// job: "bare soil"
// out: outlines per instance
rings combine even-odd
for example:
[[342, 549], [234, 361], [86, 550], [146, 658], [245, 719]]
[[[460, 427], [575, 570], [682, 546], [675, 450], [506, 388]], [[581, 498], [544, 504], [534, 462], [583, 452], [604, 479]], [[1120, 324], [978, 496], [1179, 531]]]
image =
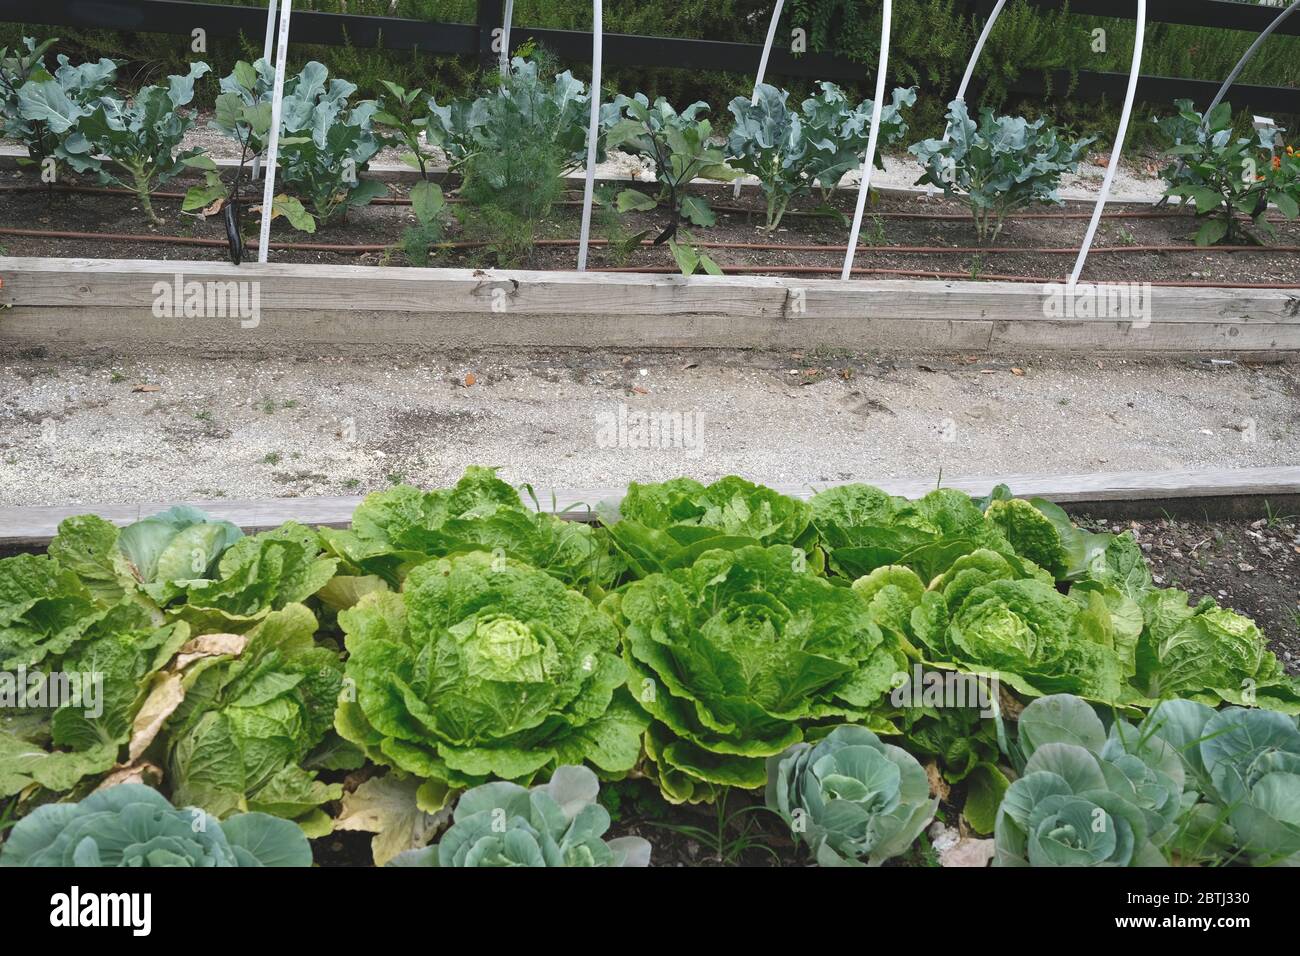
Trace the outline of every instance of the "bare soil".
[[[1060, 209], [1036, 208], [1026, 217], [1010, 220], [995, 242], [981, 245], [963, 206], [942, 197], [875, 196], [864, 221], [855, 265], [862, 270], [893, 270], [979, 279], [1012, 276], [1055, 282], [1068, 274], [1086, 230], [1091, 204], [1074, 202]], [[151, 226], [133, 196], [68, 192], [0, 191], [0, 227], [149, 236], [162, 240], [44, 238], [0, 235], [0, 244], [10, 255], [223, 261], [227, 256], [222, 218], [180, 213], [180, 198], [189, 182], [182, 179], [170, 183], [154, 203], [165, 222]], [[1110, 211], [1127, 214], [1103, 220], [1084, 278], [1099, 281], [1246, 283], [1300, 283], [1300, 253], [1286, 251], [1300, 246], [1300, 222], [1276, 222], [1276, 237], [1262, 239], [1246, 228], [1233, 245], [1265, 245], [1252, 252], [1179, 251], [1175, 253], [1134, 251], [1147, 246], [1192, 246], [1198, 223], [1190, 213], [1161, 218], [1142, 217], [1151, 207], [1113, 205]], [[837, 193], [834, 213], [814, 213], [819, 201], [809, 198], [793, 205], [775, 234], [765, 232], [762, 193], [750, 186], [737, 199], [728, 188], [701, 187], [717, 210], [717, 224], [691, 231], [724, 271], [735, 268], [777, 275], [790, 266], [823, 268], [832, 276], [841, 266], [853, 194]], [[272, 257], [281, 262], [387, 265], [410, 264], [400, 249], [401, 234], [416, 221], [409, 206], [383, 204], [350, 211], [346, 217], [320, 226], [313, 236], [298, 232], [280, 220], [273, 224], [272, 241], [374, 246], [374, 251], [344, 252], [276, 249]], [[539, 243], [529, 252], [505, 262], [486, 247], [435, 250], [429, 265], [456, 267], [504, 266], [539, 269], [574, 268], [581, 194], [572, 192], [534, 232]], [[616, 218], [596, 210], [590, 268], [675, 268], [668, 247], [645, 244], [621, 255], [613, 244], [644, 231], [657, 237], [671, 221], [667, 212], [628, 213]], [[446, 242], [488, 241], [495, 237], [469, 231], [455, 214], [447, 220]], [[31, 173], [20, 171], [0, 176], [0, 186], [32, 184]], [[165, 241], [170, 237], [220, 240], [221, 246], [186, 245]], [[715, 248], [712, 243], [775, 245], [779, 249]], [[245, 235], [256, 235], [256, 214], [245, 212]], [[1038, 214], [1056, 211], [1075, 213], [1077, 218], [1041, 218]], [[389, 184], [391, 197], [403, 198], [406, 185]], [[915, 252], [907, 248], [923, 247], [955, 251]], [[634, 186], [653, 193], [653, 183]], [[449, 186], [453, 210], [461, 211]]]

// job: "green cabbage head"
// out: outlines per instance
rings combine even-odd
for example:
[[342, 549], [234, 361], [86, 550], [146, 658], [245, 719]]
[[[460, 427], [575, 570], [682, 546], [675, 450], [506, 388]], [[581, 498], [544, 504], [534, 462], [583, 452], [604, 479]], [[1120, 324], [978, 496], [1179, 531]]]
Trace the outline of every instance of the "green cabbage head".
[[373, 591], [338, 616], [349, 650], [343, 699], [336, 713], [336, 729], [376, 761], [431, 782], [429, 800], [446, 799], [450, 789], [479, 785], [493, 778], [527, 783], [547, 769], [588, 761], [610, 774], [628, 772], [637, 761], [646, 720], [624, 689], [628, 671], [619, 656], [617, 628], [589, 600], [543, 571], [503, 556], [479, 551], [420, 564], [407, 575], [401, 592]]
[[603, 838], [611, 823], [608, 811], [597, 802], [599, 784], [595, 774], [585, 766], [559, 766], [548, 783], [528, 789], [510, 782], [493, 782], [470, 789], [459, 798], [451, 825], [437, 845], [401, 853], [388, 865], [397, 866], [478, 867], [648, 867], [652, 846], [641, 837]]
[[309, 867], [312, 862], [311, 847], [301, 829], [292, 822], [260, 813], [242, 814], [220, 821], [201, 810], [175, 808], [157, 790], [138, 784], [122, 784], [95, 793], [76, 804], [60, 803], [42, 805], [16, 824], [0, 851], [0, 866], [23, 867]]
[[851, 589], [835, 586], [809, 569], [803, 550], [786, 545], [706, 551], [689, 566], [636, 581], [602, 605], [623, 627], [625, 658], [631, 670], [633, 695], [653, 720], [646, 742], [664, 795], [673, 802], [711, 800], [716, 786], [763, 787], [767, 778], [764, 761], [803, 739], [803, 726], [827, 718], [871, 719], [902, 663], [899, 650], [887, 643], [862, 597]]
[[885, 860], [905, 853], [933, 818], [939, 802], [931, 798], [927, 774], [914, 757], [898, 747], [883, 743], [872, 731], [857, 725], [841, 725], [815, 746], [804, 741], [767, 760], [767, 806], [786, 820], [796, 841], [808, 845], [821, 866], [844, 866], [879, 865]]
[[995, 821], [996, 866], [1163, 866], [1167, 862], [1159, 847], [1174, 835], [1183, 805], [1185, 772], [1174, 748], [1117, 720], [1108, 733], [1090, 705], [1079, 697], [1062, 694], [1031, 701], [1019, 717], [1019, 743], [1027, 760], [1022, 774], [1006, 791]]

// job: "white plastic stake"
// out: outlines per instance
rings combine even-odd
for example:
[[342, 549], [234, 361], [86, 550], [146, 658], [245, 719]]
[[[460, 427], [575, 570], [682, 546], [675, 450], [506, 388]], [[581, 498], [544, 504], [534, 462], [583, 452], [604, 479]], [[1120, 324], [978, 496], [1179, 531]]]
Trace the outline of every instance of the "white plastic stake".
[[873, 112], [867, 151], [864, 158], [855, 212], [847, 247], [841, 278], [845, 280], [850, 278], [872, 173], [877, 144], [885, 92], [890, 36], [892, 21], [892, 0], [884, 0], [881, 44]]
[[761, 56], [750, 104], [756, 104], [758, 99], [758, 87], [763, 83], [772, 47], [782, 11], [784, 0], [777, 0], [769, 26], [764, 47]]
[[259, 238], [258, 261], [263, 264], [267, 262], [279, 142], [279, 136], [282, 114], [283, 85], [287, 63], [287, 52], [292, 0], [284, 0], [279, 28], [272, 100], [272, 112], [267, 160], [265, 173]]
[[577, 268], [579, 272], [586, 271], [591, 216], [594, 193], [594, 184], [600, 116], [601, 96], [602, 30], [602, 0], [593, 0], [593, 48], [592, 75], [590, 87], [590, 117], [587, 148], [585, 185]]
[[[277, 8], [277, 0], [269, 0], [263, 52], [263, 59], [271, 63], [273, 40], [274, 40]], [[251, 180], [256, 181], [260, 175], [261, 158], [260, 154], [253, 157], [251, 169]]]
[[1134, 104], [1142, 59], [1145, 34], [1147, 6], [1146, 0], [1137, 0], [1137, 22], [1131, 71], [1124, 104], [1116, 137], [1105, 175], [1100, 195], [1068, 285], [1072, 288], [1077, 284], [1085, 265], [1118, 168], [1126, 135]]
[[505, 4], [499, 61], [500, 72], [504, 75], [508, 74], [510, 63], [510, 36], [512, 24], [514, 0], [506, 0]]

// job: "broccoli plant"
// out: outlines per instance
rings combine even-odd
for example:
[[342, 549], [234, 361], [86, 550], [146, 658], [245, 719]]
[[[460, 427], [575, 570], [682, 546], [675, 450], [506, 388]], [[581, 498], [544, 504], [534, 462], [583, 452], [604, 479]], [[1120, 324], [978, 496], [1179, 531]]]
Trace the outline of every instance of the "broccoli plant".
[[98, 166], [87, 140], [78, 128], [79, 120], [91, 111], [91, 103], [109, 89], [116, 72], [116, 64], [107, 58], [73, 67], [65, 55], [58, 56], [59, 65], [53, 76], [45, 70], [43, 54], [56, 39], [51, 39], [38, 44], [32, 38], [23, 38], [24, 50], [0, 48], [0, 135], [20, 141], [29, 152], [19, 163], [45, 166], [51, 161], [65, 163], [80, 172], [96, 170]]
[[135, 193], [147, 218], [155, 224], [162, 223], [151, 203], [152, 192], [185, 170], [185, 160], [200, 153], [198, 148], [177, 152], [183, 137], [193, 124], [193, 119], [179, 110], [193, 99], [195, 81], [209, 72], [208, 64], [201, 62], [192, 63], [188, 74], [168, 76], [167, 86], [147, 86], [138, 91], [131, 101], [108, 96], [101, 98], [90, 113], [80, 119], [80, 128], [93, 150], [103, 153], [125, 171], [129, 178], [121, 180], [102, 165], [98, 171], [100, 181], [106, 184], [116, 184]]
[[713, 225], [717, 218], [704, 198], [687, 194], [686, 187], [697, 177], [731, 182], [741, 174], [726, 164], [726, 157], [722, 147], [711, 144], [712, 124], [700, 115], [710, 109], [705, 102], [696, 102], [679, 112], [662, 96], [650, 105], [647, 97], [639, 93], [632, 98], [620, 96], [614, 101], [622, 116], [607, 133], [607, 148], [619, 147], [652, 160], [661, 189], [656, 198], [636, 190], [625, 190], [616, 197], [619, 212], [653, 210], [663, 205], [670, 213], [670, 221], [655, 241], [656, 245], [666, 242], [683, 273], [690, 276], [698, 267], [711, 274], [721, 274], [721, 270], [712, 259], [697, 250], [693, 235], [679, 227], [684, 223], [705, 227]]
[[[766, 231], [775, 232], [791, 199], [808, 193], [814, 183], [820, 186], [825, 199], [847, 170], [856, 167], [867, 147], [873, 103], [868, 101], [851, 110], [842, 92], [834, 84], [822, 83], [823, 95], [804, 101], [802, 113], [787, 106], [787, 92], [766, 84], [759, 85], [756, 103], [738, 96], [728, 106], [736, 121], [727, 142], [727, 158], [735, 168], [758, 177], [767, 200]], [[894, 91], [893, 104], [882, 109], [882, 144], [897, 142], [906, 134], [907, 126], [901, 115], [901, 107], [915, 102], [915, 92], [901, 89]], [[875, 164], [883, 169], [883, 160], [878, 150]]]
[[1062, 174], [1075, 171], [1085, 151], [1095, 138], [1066, 141], [1059, 130], [1040, 119], [1031, 123], [1021, 117], [996, 116], [991, 108], [982, 109], [978, 123], [969, 117], [964, 101], [952, 101], [947, 116], [951, 134], [948, 140], [928, 139], [911, 147], [910, 152], [918, 158], [924, 171], [917, 183], [941, 188], [947, 196], [957, 198], [971, 209], [980, 242], [996, 240], [1008, 215], [1036, 203], [1062, 205], [1057, 192]]
[[1165, 195], [1194, 204], [1197, 217], [1204, 220], [1196, 236], [1197, 245], [1205, 246], [1235, 238], [1238, 214], [1247, 215], [1258, 229], [1270, 235], [1274, 232], [1266, 217], [1271, 202], [1288, 220], [1300, 215], [1300, 158], [1293, 149], [1274, 150], [1280, 130], [1272, 126], [1258, 130], [1256, 137], [1234, 137], [1232, 107], [1225, 101], [1207, 115], [1194, 111], [1191, 100], [1179, 100], [1177, 115], [1158, 120], [1161, 130], [1175, 142], [1170, 153], [1180, 160], [1161, 171], [1169, 186]]
[[282, 126], [279, 146], [280, 176], [287, 187], [303, 196], [318, 222], [327, 223], [353, 207], [362, 206], [388, 192], [381, 182], [360, 179], [359, 174], [383, 145], [371, 126], [379, 105], [373, 101], [361, 101], [349, 107], [348, 98], [357, 90], [354, 83], [337, 78], [329, 80], [327, 68], [313, 60], [295, 77], [286, 81], [282, 109]]
[[[805, 99], [801, 106], [804, 134], [809, 144], [807, 174], [818, 185], [824, 203], [829, 203], [830, 194], [845, 173], [859, 166], [868, 146], [874, 102], [867, 99], [854, 108], [849, 108], [846, 93], [833, 83], [821, 82], [819, 95]], [[916, 104], [915, 89], [896, 88], [890, 102], [882, 107], [878, 145], [874, 161], [875, 168], [884, 169], [883, 148], [902, 142], [909, 129], [901, 111]]]

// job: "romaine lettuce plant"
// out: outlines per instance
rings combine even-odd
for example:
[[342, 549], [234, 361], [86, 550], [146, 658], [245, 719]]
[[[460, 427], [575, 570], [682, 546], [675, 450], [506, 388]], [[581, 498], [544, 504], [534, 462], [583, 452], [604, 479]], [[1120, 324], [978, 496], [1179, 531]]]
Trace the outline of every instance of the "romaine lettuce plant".
[[636, 577], [690, 565], [699, 554], [713, 549], [735, 549], [749, 545], [798, 544], [811, 552], [813, 535], [810, 525], [811, 510], [807, 503], [730, 475], [708, 486], [686, 477], [650, 484], [630, 483], [616, 513], [605, 515], [610, 539]]
[[928, 776], [915, 758], [897, 746], [883, 743], [872, 731], [856, 725], [838, 726], [816, 745], [802, 742], [767, 760], [766, 805], [789, 824], [794, 841], [808, 846], [820, 866], [875, 866], [907, 852], [935, 815], [939, 800], [931, 798]]
[[980, 242], [997, 240], [1007, 216], [1034, 203], [1062, 205], [1057, 192], [1062, 174], [1075, 171], [1088, 146], [1096, 139], [1084, 138], [1069, 142], [1043, 118], [1030, 123], [1022, 117], [996, 116], [992, 109], [984, 108], [977, 123], [969, 117], [965, 103], [954, 99], [947, 115], [951, 135], [948, 140], [928, 139], [910, 147], [924, 169], [918, 184], [932, 185], [943, 190], [946, 196], [957, 198], [971, 210]]
[[98, 171], [100, 181], [130, 189], [136, 196], [146, 217], [155, 224], [162, 222], [153, 209], [151, 198], [154, 191], [184, 171], [186, 159], [202, 151], [196, 147], [177, 152], [183, 137], [193, 124], [193, 118], [180, 110], [193, 100], [195, 82], [210, 71], [208, 65], [200, 61], [191, 64], [188, 74], [168, 76], [166, 86], [146, 86], [128, 100], [107, 96], [100, 98], [90, 113], [80, 118], [77, 126], [93, 150], [104, 154], [129, 175], [125, 181], [110, 172], [108, 166], [102, 164]]
[[524, 506], [516, 489], [496, 477], [494, 469], [471, 466], [453, 488], [425, 492], [407, 485], [369, 494], [354, 513], [351, 530], [319, 529], [328, 550], [342, 561], [344, 570], [351, 576], [377, 576], [396, 589], [412, 568], [431, 559], [481, 549], [531, 564], [571, 587], [598, 599], [613, 584], [621, 566], [610, 554], [605, 531]]
[[1169, 154], [1179, 159], [1161, 172], [1169, 186], [1165, 195], [1194, 204], [1197, 217], [1204, 221], [1195, 239], [1198, 245], [1211, 245], [1225, 239], [1231, 242], [1237, 234], [1239, 214], [1248, 217], [1260, 231], [1269, 234], [1276, 232], [1267, 219], [1270, 202], [1289, 220], [1300, 216], [1300, 158], [1293, 150], [1277, 152], [1275, 143], [1281, 130], [1270, 126], [1259, 130], [1251, 137], [1235, 137], [1232, 106], [1225, 101], [1206, 116], [1196, 111], [1191, 100], [1178, 100], [1176, 114], [1158, 121], [1161, 131], [1174, 142]]
[[0, 867], [309, 867], [313, 860], [305, 835], [292, 823], [259, 813], [240, 814], [221, 822], [200, 810], [175, 808], [160, 793], [146, 786], [126, 783], [93, 794], [76, 804], [45, 804], [17, 823], [0, 850]]
[[304, 765], [331, 728], [342, 685], [342, 665], [336, 652], [314, 641], [318, 621], [304, 605], [292, 604], [270, 614], [242, 640], [229, 642], [226, 652], [203, 656], [180, 669], [179, 682], [185, 694], [163, 729], [168, 783], [177, 802], [198, 806], [220, 817], [252, 809], [293, 820], [314, 837], [329, 833], [331, 823], [319, 806], [343, 795], [339, 784], [324, 785]]
[[899, 565], [914, 569], [926, 583], [949, 567], [957, 558], [982, 548], [1011, 555], [1012, 547], [998, 527], [990, 522], [969, 496], [952, 489], [939, 489], [914, 502], [895, 497], [869, 485], [856, 484], [833, 487], [811, 498], [812, 520], [833, 571], [854, 580], [882, 566]]
[[602, 606], [619, 622], [634, 696], [654, 722], [646, 738], [647, 755], [654, 761], [661, 790], [673, 802], [711, 800], [718, 786], [762, 787], [767, 776], [763, 761], [803, 739], [805, 726], [833, 717], [869, 722], [902, 661], [900, 650], [887, 644], [861, 597], [850, 589], [836, 586], [810, 569], [805, 552], [787, 545], [706, 551], [684, 567], [652, 575], [608, 597]]
[[458, 798], [451, 826], [436, 845], [399, 854], [389, 866], [482, 867], [648, 867], [652, 846], [641, 837], [629, 836], [608, 840], [602, 839], [611, 823], [609, 812], [597, 802], [599, 783], [595, 774], [584, 766], [559, 766], [548, 782], [528, 789], [510, 782], [493, 782], [470, 789]]
[[345, 673], [355, 690], [355, 699], [341, 702], [335, 718], [339, 734], [360, 746], [372, 760], [426, 780], [429, 805], [442, 805], [451, 789], [477, 785], [493, 778], [526, 783], [559, 765], [589, 762], [608, 774], [626, 773], [637, 762], [645, 719], [623, 689], [628, 673], [618, 654], [618, 634], [612, 622], [585, 598], [545, 572], [502, 555], [475, 551], [418, 565], [406, 576], [401, 593], [376, 590], [339, 615], [349, 654]]

